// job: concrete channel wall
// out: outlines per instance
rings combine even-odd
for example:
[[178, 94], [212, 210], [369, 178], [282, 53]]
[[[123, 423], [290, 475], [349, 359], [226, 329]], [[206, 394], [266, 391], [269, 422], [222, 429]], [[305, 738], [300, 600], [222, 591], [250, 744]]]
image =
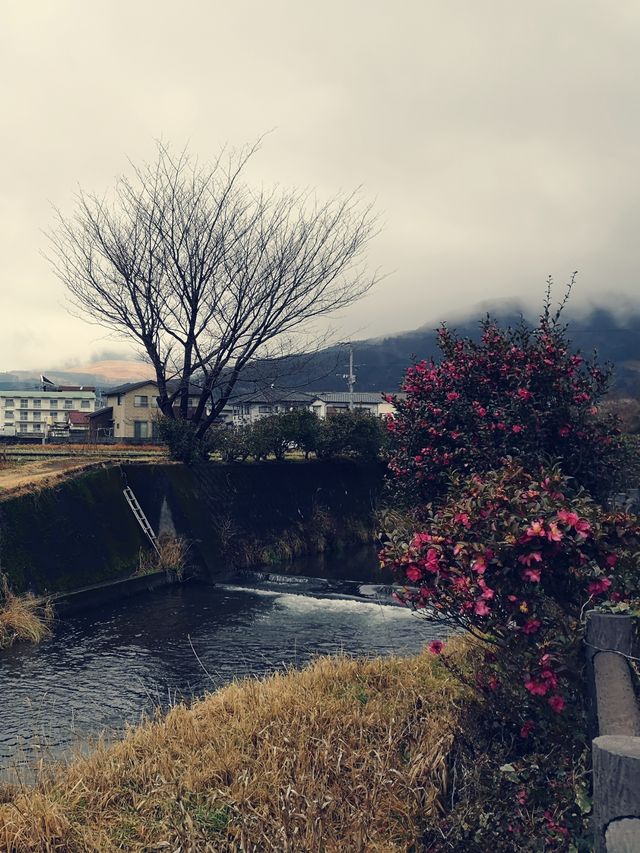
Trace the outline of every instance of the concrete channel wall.
[[597, 853], [638, 853], [640, 849], [640, 714], [631, 667], [629, 661], [639, 657], [639, 645], [633, 620], [630, 616], [592, 611], [587, 616], [586, 642], [592, 711], [593, 785], [594, 848]]
[[140, 553], [151, 548], [124, 497], [123, 488], [129, 484], [154, 530], [184, 537], [190, 544], [191, 569], [215, 581], [241, 568], [272, 564], [314, 552], [347, 549], [372, 540], [374, 528], [373, 511], [383, 484], [383, 464], [338, 460], [226, 465], [211, 463], [190, 467], [178, 464], [126, 464], [98, 469], [71, 478], [49, 488], [0, 501], [0, 567], [14, 591], [47, 594], [67, 592], [132, 577], [139, 565]]

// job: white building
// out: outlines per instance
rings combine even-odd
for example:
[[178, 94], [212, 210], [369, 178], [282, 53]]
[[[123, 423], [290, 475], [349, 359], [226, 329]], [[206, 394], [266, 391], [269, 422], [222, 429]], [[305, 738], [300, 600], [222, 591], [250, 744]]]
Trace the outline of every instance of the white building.
[[380, 392], [354, 392], [350, 394], [346, 392], [319, 392], [311, 404], [311, 409], [322, 419], [337, 413], [349, 410], [351, 405], [354, 410], [365, 411], [374, 416], [380, 417], [391, 415], [395, 410], [393, 404], [386, 401]]
[[58, 390], [28, 390], [0, 391], [0, 435], [8, 436], [26, 434], [46, 435], [52, 428], [66, 429], [69, 412], [73, 411], [87, 413], [94, 411], [96, 402], [95, 389], [64, 387]]
[[310, 393], [291, 391], [273, 388], [257, 392], [247, 393], [231, 399], [221, 412], [220, 421], [227, 424], [240, 425], [254, 422], [264, 417], [277, 414], [282, 414], [297, 409], [308, 409], [315, 398], [314, 394]]

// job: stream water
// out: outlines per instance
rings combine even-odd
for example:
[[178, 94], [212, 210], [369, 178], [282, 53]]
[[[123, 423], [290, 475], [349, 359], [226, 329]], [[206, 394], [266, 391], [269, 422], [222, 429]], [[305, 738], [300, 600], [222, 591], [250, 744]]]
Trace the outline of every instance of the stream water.
[[[366, 552], [345, 563], [345, 557], [299, 563], [296, 577], [279, 573], [276, 566], [269, 575], [249, 573], [232, 585], [210, 586], [191, 581], [93, 610], [57, 623], [52, 637], [39, 646], [20, 644], [0, 654], [0, 774], [13, 776], [17, 767], [24, 775], [40, 756], [58, 757], [72, 748], [82, 748], [103, 733], [110, 737], [141, 718], [180, 700], [200, 696], [235, 678], [258, 675], [291, 666], [302, 666], [316, 655], [340, 652], [356, 655], [412, 654], [444, 631], [440, 626], [390, 603], [387, 590], [375, 584], [380, 581], [374, 553]], [[308, 578], [321, 570], [324, 581]]]

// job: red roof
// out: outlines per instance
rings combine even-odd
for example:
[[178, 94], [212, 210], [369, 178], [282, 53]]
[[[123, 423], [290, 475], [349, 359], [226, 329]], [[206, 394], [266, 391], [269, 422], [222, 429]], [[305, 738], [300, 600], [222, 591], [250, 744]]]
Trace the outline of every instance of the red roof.
[[89, 417], [88, 413], [79, 412], [77, 411], [70, 411], [68, 414], [68, 421], [71, 425], [80, 426], [88, 426], [89, 421]]

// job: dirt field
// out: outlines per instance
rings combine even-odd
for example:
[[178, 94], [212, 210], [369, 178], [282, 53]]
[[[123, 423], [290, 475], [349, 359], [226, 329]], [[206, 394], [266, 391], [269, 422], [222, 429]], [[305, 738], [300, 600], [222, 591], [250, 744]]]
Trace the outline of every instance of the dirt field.
[[26, 492], [48, 487], [82, 471], [127, 461], [166, 461], [166, 455], [163, 448], [139, 448], [123, 446], [96, 448], [88, 448], [82, 445], [65, 447], [55, 446], [22, 445], [0, 448], [0, 501]]

